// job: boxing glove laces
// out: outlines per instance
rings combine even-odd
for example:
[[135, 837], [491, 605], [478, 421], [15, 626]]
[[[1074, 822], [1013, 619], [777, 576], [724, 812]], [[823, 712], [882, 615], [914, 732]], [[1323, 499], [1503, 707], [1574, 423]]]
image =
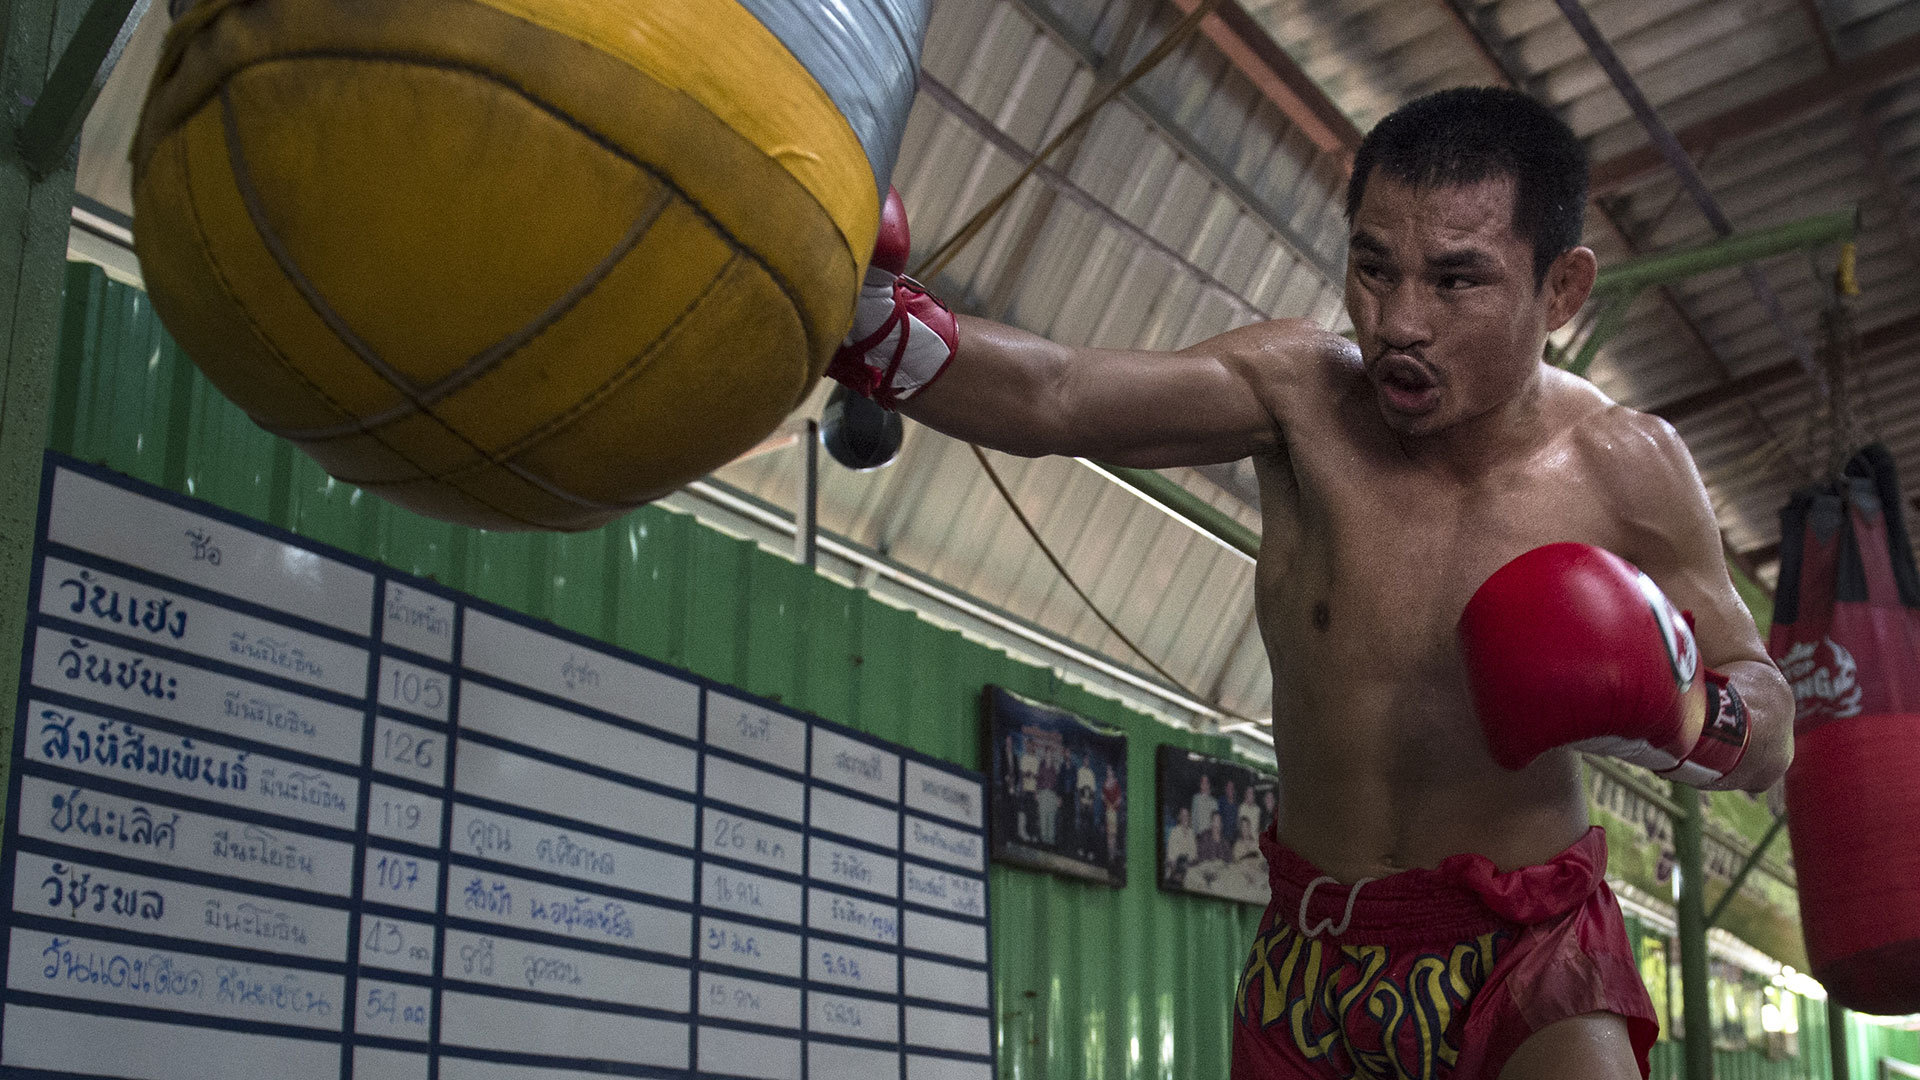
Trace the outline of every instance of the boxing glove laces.
[[910, 250], [906, 213], [898, 192], [890, 187], [883, 209], [873, 257], [862, 283], [852, 329], [828, 366], [826, 375], [891, 409], [935, 380], [952, 360], [957, 344], [957, 321], [951, 310], [905, 273]]
[[1496, 571], [1472, 596], [1456, 628], [1475, 707], [1494, 759], [1506, 769], [1520, 769], [1549, 748], [1564, 746], [1616, 756], [1692, 786], [1712, 783], [1732, 771], [1744, 754], [1751, 728], [1746, 706], [1725, 675], [1702, 667], [1690, 615], [1677, 609], [1650, 577], [1612, 553], [1585, 544], [1557, 543], [1526, 552]]

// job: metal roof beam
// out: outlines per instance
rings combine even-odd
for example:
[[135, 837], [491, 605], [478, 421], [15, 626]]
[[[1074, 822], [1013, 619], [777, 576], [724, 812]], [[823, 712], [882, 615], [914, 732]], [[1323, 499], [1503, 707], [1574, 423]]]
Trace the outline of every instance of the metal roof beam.
[[[1044, 185], [1035, 192], [1010, 243], [1007, 259], [981, 306], [990, 318], [1005, 322], [1019, 294], [1039, 245], [1038, 241], [1050, 222], [1059, 192], [1058, 185]], [[1124, 17], [1103, 59], [1093, 68], [1093, 82], [1085, 99], [1066, 111], [1069, 126], [1079, 122], [1071, 118], [1088, 102], [1098, 102], [1110, 92], [1112, 87], [1127, 75], [1128, 56], [1155, 0], [1125, 4]], [[1092, 129], [1090, 125], [1082, 125], [1061, 144], [1042, 143], [1043, 148], [1051, 148], [1050, 167], [1062, 176], [1071, 175]], [[923, 68], [921, 85], [924, 89], [931, 80]], [[1046, 128], [1053, 132], [1057, 117]], [[957, 95], [950, 95], [955, 103], [961, 102]], [[1028, 154], [1026, 165], [1034, 155]]]
[[[1313, 266], [1327, 282], [1339, 282], [1345, 278], [1344, 259], [1335, 261], [1319, 252], [1309, 238], [1301, 234], [1280, 210], [1262, 199], [1237, 177], [1228, 163], [1220, 160], [1136, 84], [1125, 91], [1121, 97], [1167, 138], [1182, 155], [1212, 177], [1213, 181], [1269, 226], [1299, 258]], [[1091, 68], [1098, 68], [1101, 59], [1091, 43], [1080, 38], [1041, 0], [1009, 0], [1014, 7], [1053, 34], [1056, 39]], [[1312, 172], [1312, 162], [1308, 162], [1302, 178]]]
[[[1203, 20], [1201, 30], [1242, 74], [1252, 81], [1292, 124], [1299, 128], [1323, 151], [1340, 157], [1347, 169], [1363, 135], [1354, 124], [1237, 0], [1218, 0], [1212, 13]], [[1190, 13], [1199, 6], [1200, 0], [1172, 0], [1183, 13]]]
[[[1677, 130], [1673, 134], [1681, 146], [1695, 154], [1714, 144], [1761, 133], [1838, 103], [1849, 96], [1867, 94], [1920, 69], [1920, 33], [1914, 34], [1829, 70]], [[1651, 143], [1594, 165], [1590, 189], [1595, 196], [1609, 194], [1658, 171], [1667, 163], [1659, 146]]]
[[[1466, 36], [1497, 79], [1510, 89], [1523, 89], [1523, 73], [1496, 49], [1490, 34], [1464, 5], [1465, 0], [1433, 0]], [[1700, 355], [1724, 376], [1731, 377], [1731, 372], [1715, 347], [1672, 289], [1663, 284], [1655, 284], [1651, 291], [1667, 308]], [[1630, 256], [1639, 256], [1639, 246], [1604, 202], [1596, 199], [1590, 204]], [[1753, 404], [1748, 403], [1747, 410], [1752, 421], [1764, 434], [1773, 435], [1771, 427]]]
[[[1246, 316], [1262, 320], [1273, 317], [1241, 294], [1072, 181], [1062, 169], [1050, 164], [1040, 164], [1033, 173], [1046, 186], [1112, 228], [1179, 267], [1206, 287], [1219, 293]], [[1031, 162], [1036, 154], [967, 103], [957, 92], [923, 69], [919, 72], [919, 92], [945, 110], [953, 119], [977, 133], [984, 141], [1023, 166]], [[978, 314], [992, 315], [989, 309]]]
[[[1676, 424], [1734, 398], [1765, 392], [1794, 381], [1802, 372], [1796, 361], [1787, 360], [1775, 363], [1728, 381], [1645, 410]], [[1902, 345], [1920, 336], [1920, 314], [1915, 314], [1861, 333], [1860, 351], [1863, 356], [1878, 350]]]
[[1778, 225], [1729, 234], [1708, 243], [1684, 249], [1644, 255], [1601, 271], [1594, 287], [1595, 294], [1621, 293], [1630, 294], [1651, 286], [1667, 284], [1712, 271], [1750, 264], [1761, 260], [1807, 248], [1842, 243], [1853, 238], [1862, 220], [1858, 208], [1847, 208]]
[[[1716, 234], [1727, 237], [1734, 229], [1707, 187], [1684, 147], [1677, 141], [1578, 0], [1554, 0], [1593, 58], [1645, 129], [1667, 164], [1672, 168]], [[1788, 318], [1779, 299], [1759, 267], [1750, 264], [1742, 270], [1756, 299], [1823, 399], [1828, 393], [1811, 347]]]
[[150, 0], [91, 0], [71, 36], [15, 133], [17, 151], [36, 177], [44, 178], [56, 170], [72, 151], [87, 116], [146, 11]]
[[[1853, 91], [1845, 94], [1845, 102], [1854, 140], [1866, 161], [1876, 192], [1892, 207], [1904, 254], [1916, 269], [1920, 269], [1920, 230], [1915, 221], [1902, 186], [1889, 168], [1884, 147], [1879, 136], [1878, 125], [1865, 92]], [[1818, 43], [1830, 71], [1840, 68], [1841, 62], [1833, 37], [1817, 0], [1800, 0], [1800, 7], [1811, 33]]]
[[1644, 410], [1675, 424], [1728, 401], [1755, 395], [1796, 380], [1804, 374], [1797, 363], [1791, 360], [1776, 363], [1714, 386]]

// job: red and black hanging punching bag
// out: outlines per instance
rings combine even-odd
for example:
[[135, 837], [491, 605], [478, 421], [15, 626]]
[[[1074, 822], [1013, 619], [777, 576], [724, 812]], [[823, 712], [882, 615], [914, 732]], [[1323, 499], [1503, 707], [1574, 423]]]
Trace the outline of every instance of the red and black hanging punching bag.
[[1891, 458], [1885, 448], [1875, 444], [1854, 455], [1838, 483], [1799, 491], [1782, 512], [1781, 570], [1768, 649], [1795, 690], [1795, 759], [1786, 777], [1786, 801], [1805, 939], [1814, 977], [1845, 1007], [1874, 1014], [1920, 1013], [1920, 588]]

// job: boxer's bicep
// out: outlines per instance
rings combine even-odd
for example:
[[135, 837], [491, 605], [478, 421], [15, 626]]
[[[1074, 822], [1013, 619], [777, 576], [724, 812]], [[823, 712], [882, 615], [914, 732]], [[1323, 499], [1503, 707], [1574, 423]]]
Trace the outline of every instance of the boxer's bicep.
[[1732, 583], [1719, 530], [1704, 485], [1684, 444], [1666, 423], [1646, 417], [1645, 444], [1650, 453], [1631, 478], [1637, 490], [1635, 501], [1649, 512], [1635, 516], [1644, 533], [1637, 553], [1622, 553], [1653, 578], [1679, 607], [1692, 613], [1702, 664], [1726, 675], [1747, 706], [1753, 730], [1746, 756], [1734, 771], [1711, 787], [1762, 791], [1776, 781], [1791, 759], [1792, 693], [1770, 658], [1754, 620]]
[[[1095, 455], [1117, 464], [1151, 468], [1216, 463], [1281, 451], [1287, 416], [1337, 380], [1339, 372], [1357, 373], [1361, 360], [1354, 344], [1306, 320], [1276, 320], [1234, 329], [1174, 353], [1125, 353], [1117, 366], [1081, 366], [1075, 413], [1089, 421], [1111, 442]], [[1118, 427], [1106, 428], [1105, 420], [1122, 418]]]
[[1620, 552], [1655, 580], [1680, 609], [1692, 612], [1703, 662], [1714, 667], [1743, 660], [1771, 663], [1752, 617], [1735, 588], [1727, 569], [1724, 547], [1708, 494], [1687, 448], [1670, 426], [1654, 417], [1635, 416], [1635, 435], [1626, 442], [1631, 449], [1616, 480], [1620, 489], [1630, 493], [1632, 508], [1628, 514], [1633, 550]]

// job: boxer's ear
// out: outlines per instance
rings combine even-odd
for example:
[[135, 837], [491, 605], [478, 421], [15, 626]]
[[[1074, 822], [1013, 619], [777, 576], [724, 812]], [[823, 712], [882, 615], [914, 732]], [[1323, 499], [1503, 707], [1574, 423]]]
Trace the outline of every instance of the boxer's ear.
[[1576, 246], [1556, 257], [1549, 267], [1542, 286], [1548, 304], [1546, 326], [1548, 333], [1558, 329], [1578, 312], [1585, 303], [1597, 279], [1597, 259], [1591, 248]]

